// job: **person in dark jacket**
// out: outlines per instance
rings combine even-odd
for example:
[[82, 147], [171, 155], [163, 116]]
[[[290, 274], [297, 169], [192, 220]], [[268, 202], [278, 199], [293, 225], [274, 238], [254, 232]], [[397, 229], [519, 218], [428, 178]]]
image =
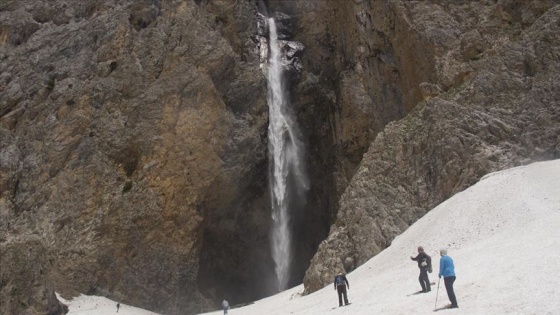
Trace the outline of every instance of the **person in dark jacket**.
[[415, 257], [411, 256], [410, 258], [415, 261], [417, 261], [419, 269], [420, 269], [419, 280], [422, 290], [421, 292], [425, 293], [431, 291], [430, 281], [428, 276], [428, 272], [432, 272], [431, 257], [426, 254], [422, 246], [418, 246], [418, 255]]
[[344, 297], [344, 301], [345, 305], [349, 304], [347, 297], [347, 292], [346, 287], [347, 285], [349, 290], [349, 283], [346, 277], [341, 273], [340, 273], [335, 277], [334, 282], [335, 290], [337, 290], [339, 303], [339, 307], [343, 306], [342, 301], [342, 296]]
[[453, 288], [453, 284], [456, 278], [454, 269], [454, 265], [453, 261], [451, 257], [447, 256], [447, 250], [443, 248], [440, 252], [440, 267], [438, 275], [440, 279], [443, 276], [446, 289], [448, 297], [451, 303], [450, 308], [458, 308], [457, 300]]

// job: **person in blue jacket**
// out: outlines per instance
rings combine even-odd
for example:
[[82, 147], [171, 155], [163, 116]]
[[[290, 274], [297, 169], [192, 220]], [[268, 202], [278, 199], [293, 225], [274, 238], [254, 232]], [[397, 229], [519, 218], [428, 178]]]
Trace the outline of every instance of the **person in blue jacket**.
[[453, 284], [456, 279], [453, 261], [451, 257], [447, 256], [447, 249], [441, 249], [440, 254], [441, 258], [440, 259], [439, 278], [444, 277], [444, 282], [448, 297], [451, 303], [450, 308], [458, 308], [458, 306], [456, 298], [453, 287]]

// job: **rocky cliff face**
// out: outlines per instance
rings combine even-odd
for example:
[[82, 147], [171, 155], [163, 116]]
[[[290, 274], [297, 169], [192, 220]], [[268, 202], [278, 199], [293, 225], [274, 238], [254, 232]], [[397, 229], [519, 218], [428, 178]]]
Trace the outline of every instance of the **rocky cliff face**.
[[[390, 245], [393, 239], [434, 206], [477, 181], [481, 176], [489, 172], [535, 161], [560, 158], [560, 100], [558, 74], [560, 70], [560, 37], [557, 31], [560, 19], [560, 8], [552, 1], [521, 2], [511, 1], [414, 1], [354, 1], [332, 12], [343, 12], [357, 21], [354, 27], [338, 30], [339, 38], [344, 39], [346, 49], [355, 51], [345, 55], [356, 65], [338, 76], [341, 88], [348, 78], [381, 75], [386, 77], [358, 80], [373, 85], [370, 105], [379, 104], [381, 95], [393, 95], [384, 106], [396, 106], [392, 118], [409, 111], [405, 118], [388, 124], [369, 146], [339, 202], [340, 209], [328, 237], [320, 246], [305, 276], [306, 292], [312, 292], [330, 283], [335, 272], [344, 270], [348, 272]], [[345, 96], [353, 96], [349, 104], [360, 105], [359, 92], [348, 93], [342, 88], [339, 103], [346, 107]], [[383, 111], [372, 110], [373, 115], [385, 122]]]
[[[17, 250], [23, 247], [39, 248], [42, 254], [31, 257], [43, 270], [33, 278], [40, 290], [27, 293], [34, 302], [4, 303], [20, 296], [13, 293], [26, 288], [27, 280], [3, 265], [0, 298], [8, 313], [46, 313], [54, 290], [70, 296], [79, 293], [102, 294], [121, 301], [165, 313], [191, 313], [211, 307], [216, 281], [207, 273], [221, 263], [230, 276], [222, 281], [222, 288], [241, 279], [264, 278], [271, 273], [267, 243], [269, 214], [266, 200], [266, 86], [251, 39], [252, 29], [256, 27], [256, 7], [247, 2], [227, 1], [214, 3], [221, 11], [201, 1], [3, 1], [0, 8], [1, 72], [1, 159], [0, 234], [2, 254], [22, 257]], [[241, 285], [245, 300], [259, 294], [247, 284]]]
[[[275, 271], [269, 249], [270, 204], [267, 185], [266, 84], [256, 51], [258, 3], [252, 0], [87, 0], [9, 0], [0, 2], [0, 259], [0, 301], [8, 314], [59, 314], [65, 310], [56, 300], [54, 290], [68, 296], [80, 293], [99, 294], [130, 304], [169, 314], [193, 313], [213, 308], [217, 299], [246, 302], [270, 293]], [[524, 1], [466, 1], [270, 0], [259, 2], [273, 12], [288, 14], [286, 38], [306, 45], [301, 58], [302, 72], [292, 74], [291, 100], [307, 145], [307, 164], [311, 185], [304, 211], [294, 214], [295, 258], [291, 284], [304, 280], [308, 293], [328, 284], [339, 270], [350, 271], [390, 244], [392, 239], [439, 202], [477, 181], [485, 173], [533, 161], [560, 157], [559, 137], [560, 9], [554, 0]]]

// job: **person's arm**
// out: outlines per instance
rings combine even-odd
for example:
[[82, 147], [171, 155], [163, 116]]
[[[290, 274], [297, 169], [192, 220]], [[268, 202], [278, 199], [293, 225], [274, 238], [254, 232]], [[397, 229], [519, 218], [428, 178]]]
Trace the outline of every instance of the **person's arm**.
[[417, 257], [410, 256], [411, 260], [416, 261], [417, 261], [419, 255], [415, 256]]
[[346, 277], [344, 277], [344, 279], [347, 285], [347, 286], [349, 290], [349, 283]]
[[334, 283], [334, 290], [336, 290], [336, 278], [335, 276]]
[[444, 270], [444, 264], [445, 266], [444, 262], [443, 257], [440, 259], [440, 263], [438, 277], [441, 278], [443, 270]]

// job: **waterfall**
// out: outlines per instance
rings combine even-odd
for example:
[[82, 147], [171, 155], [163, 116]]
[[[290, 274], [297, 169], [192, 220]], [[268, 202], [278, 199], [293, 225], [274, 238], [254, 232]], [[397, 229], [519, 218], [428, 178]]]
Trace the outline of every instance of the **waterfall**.
[[308, 182], [304, 171], [303, 154], [303, 144], [300, 138], [300, 133], [294, 119], [291, 114], [289, 95], [284, 83], [283, 72], [285, 56], [283, 56], [279, 45], [277, 30], [274, 18], [268, 18], [269, 30], [269, 57], [267, 70], [268, 88], [269, 123], [268, 131], [269, 151], [269, 177], [271, 196], [273, 224], [271, 234], [272, 255], [276, 265], [275, 269], [278, 282], [278, 291], [287, 290], [290, 274], [290, 266], [292, 259], [292, 235], [290, 227], [290, 207], [296, 197], [308, 189]]

